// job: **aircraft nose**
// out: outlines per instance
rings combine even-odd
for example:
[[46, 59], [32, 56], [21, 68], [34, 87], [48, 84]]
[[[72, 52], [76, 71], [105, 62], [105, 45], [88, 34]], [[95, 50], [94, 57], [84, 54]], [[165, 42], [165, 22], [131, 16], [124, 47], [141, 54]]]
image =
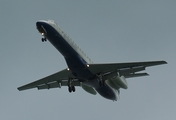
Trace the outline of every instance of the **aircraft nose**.
[[39, 32], [42, 33], [41, 22], [36, 22], [36, 27]]
[[41, 26], [41, 22], [37, 21], [39, 22], [36, 22], [36, 27], [40, 27]]
[[39, 26], [39, 22], [36, 22], [36, 26]]
[[46, 30], [44, 29], [43, 22], [41, 21], [37, 21], [36, 23], [36, 27], [39, 32], [40, 32], [43, 36], [45, 32], [46, 34]]

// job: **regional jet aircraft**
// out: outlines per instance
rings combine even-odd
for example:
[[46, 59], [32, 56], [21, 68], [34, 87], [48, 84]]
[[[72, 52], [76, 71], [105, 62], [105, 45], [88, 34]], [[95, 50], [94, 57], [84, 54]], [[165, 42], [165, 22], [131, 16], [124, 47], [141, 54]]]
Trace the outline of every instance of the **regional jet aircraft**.
[[166, 62], [164, 61], [154, 61], [142, 62], [120, 63], [112, 63], [98, 64], [94, 64], [85, 54], [72, 40], [54, 21], [50, 20], [41, 20], [36, 22], [36, 27], [43, 37], [42, 38], [42, 42], [46, 41], [48, 40], [63, 56], [68, 66], [68, 68], [62, 70], [49, 76], [25, 85], [18, 88], [20, 91], [33, 88], [38, 88], [38, 90], [45, 89], [57, 88], [61, 88], [61, 86], [67, 86], [69, 92], [75, 92], [75, 86], [80, 86], [87, 92], [91, 94], [95, 95], [98, 93], [103, 97], [114, 101], [118, 100], [120, 92], [120, 88], [127, 89], [128, 85], [126, 79], [127, 78], [146, 76], [149, 74], [140, 71], [144, 71], [146, 67], [154, 66], [157, 65], [166, 64]]

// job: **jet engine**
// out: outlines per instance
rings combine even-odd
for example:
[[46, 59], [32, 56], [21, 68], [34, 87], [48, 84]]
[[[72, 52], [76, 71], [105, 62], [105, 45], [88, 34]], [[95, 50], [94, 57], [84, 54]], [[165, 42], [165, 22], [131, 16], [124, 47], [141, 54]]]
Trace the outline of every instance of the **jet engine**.
[[127, 81], [126, 80], [124, 76], [118, 77], [120, 76], [116, 76], [116, 77], [110, 79], [105, 82], [113, 88], [117, 90], [120, 88], [127, 89], [128, 87]]
[[81, 83], [81, 87], [87, 92], [91, 94], [96, 95], [97, 93], [94, 88], [87, 85]]

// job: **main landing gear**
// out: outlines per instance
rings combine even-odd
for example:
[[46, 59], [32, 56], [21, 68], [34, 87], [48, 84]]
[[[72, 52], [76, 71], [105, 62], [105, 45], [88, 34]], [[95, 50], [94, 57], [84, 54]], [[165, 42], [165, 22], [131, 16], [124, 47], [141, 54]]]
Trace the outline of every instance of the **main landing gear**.
[[99, 86], [101, 87], [105, 86], [105, 80], [103, 80], [104, 75], [101, 73], [98, 75], [97, 76], [99, 79]]
[[71, 94], [71, 92], [75, 92], [76, 91], [75, 86], [72, 85], [73, 79], [69, 78], [68, 83], [68, 90]]
[[72, 92], [75, 92], [76, 88], [75, 90], [75, 86], [70, 86], [69, 85], [68, 90], [70, 93]]
[[105, 81], [99, 81], [99, 86], [101, 87], [105, 86]]

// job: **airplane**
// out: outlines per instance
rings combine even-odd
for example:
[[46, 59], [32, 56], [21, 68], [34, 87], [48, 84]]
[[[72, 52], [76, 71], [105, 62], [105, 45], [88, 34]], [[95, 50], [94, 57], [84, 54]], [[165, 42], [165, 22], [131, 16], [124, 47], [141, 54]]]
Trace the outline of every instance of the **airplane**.
[[94, 95], [98, 93], [103, 97], [110, 100], [117, 101], [119, 98], [120, 92], [120, 88], [125, 89], [129, 88], [127, 83], [126, 78], [140, 77], [150, 75], [145, 72], [140, 72], [145, 70], [146, 67], [154, 66], [168, 63], [165, 61], [153, 61], [141, 62], [119, 63], [105, 63], [97, 64], [93, 63], [89, 57], [82, 51], [64, 31], [52, 20], [38, 20], [36, 24], [37, 29], [42, 36], [42, 42], [49, 41], [63, 56], [67, 64], [68, 68], [66, 68], [49, 76], [46, 77], [33, 82], [22, 86], [17, 89], [20, 91], [35, 88], [39, 89], [37, 90], [56, 88], [61, 88], [61, 86], [67, 86], [70, 93], [76, 91], [75, 87], [79, 86], [83, 88], [87, 92]]

